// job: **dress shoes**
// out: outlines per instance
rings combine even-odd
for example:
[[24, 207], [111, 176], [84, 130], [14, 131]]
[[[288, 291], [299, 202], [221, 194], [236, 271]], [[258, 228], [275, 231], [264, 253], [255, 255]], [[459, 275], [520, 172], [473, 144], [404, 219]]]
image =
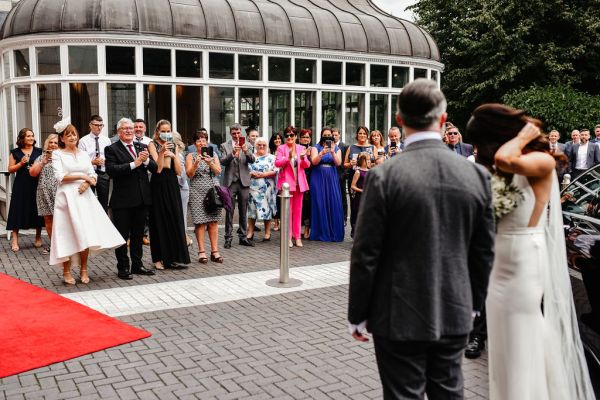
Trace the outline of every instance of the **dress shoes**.
[[230, 249], [231, 247], [232, 242], [230, 238], [229, 240], [226, 240], [224, 244], [224, 248], [226, 249]]
[[174, 262], [169, 265], [165, 265], [165, 268], [168, 269], [179, 270], [188, 269], [188, 265], [177, 263]]
[[117, 275], [120, 279], [127, 280], [132, 280], [133, 278], [132, 274], [128, 272], [118, 272]]
[[474, 337], [468, 344], [465, 351], [465, 357], [471, 359], [475, 359], [480, 357], [482, 351], [485, 347], [485, 340], [479, 337]]
[[254, 243], [250, 240], [247, 238], [240, 238], [239, 240], [239, 244], [243, 246], [254, 247]]
[[131, 273], [133, 274], [144, 275], [155, 275], [155, 272], [151, 270], [144, 267], [138, 267], [140, 268], [132, 269]]

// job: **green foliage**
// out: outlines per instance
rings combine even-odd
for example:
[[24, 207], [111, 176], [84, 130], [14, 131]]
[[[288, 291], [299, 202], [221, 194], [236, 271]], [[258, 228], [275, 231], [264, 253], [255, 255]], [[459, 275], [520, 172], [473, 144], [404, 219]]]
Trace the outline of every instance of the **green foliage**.
[[600, 65], [597, 61], [600, 57], [600, 0], [531, 0], [527, 1], [509, 0], [421, 0], [411, 7], [417, 18], [417, 22], [431, 34], [438, 44], [445, 68], [442, 78], [442, 87], [448, 99], [450, 119], [463, 127], [473, 109], [480, 104], [490, 102], [500, 102], [506, 93], [536, 86], [551, 86], [572, 87], [593, 94], [600, 94]]
[[584, 93], [565, 86], [548, 86], [546, 87], [533, 87], [529, 89], [508, 93], [503, 98], [504, 103], [513, 107], [526, 110], [528, 114], [535, 118], [542, 120], [545, 124], [546, 131], [557, 129], [565, 140], [573, 129], [589, 128], [593, 133], [594, 126], [600, 123], [600, 97]]

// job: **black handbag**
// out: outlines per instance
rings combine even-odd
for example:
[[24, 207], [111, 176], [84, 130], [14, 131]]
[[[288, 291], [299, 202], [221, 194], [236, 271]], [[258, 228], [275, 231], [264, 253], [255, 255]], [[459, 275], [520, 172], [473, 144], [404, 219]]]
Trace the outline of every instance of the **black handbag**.
[[224, 207], [223, 201], [222, 201], [218, 191], [214, 185], [208, 191], [203, 201], [204, 208], [207, 212], [212, 213], [219, 209]]

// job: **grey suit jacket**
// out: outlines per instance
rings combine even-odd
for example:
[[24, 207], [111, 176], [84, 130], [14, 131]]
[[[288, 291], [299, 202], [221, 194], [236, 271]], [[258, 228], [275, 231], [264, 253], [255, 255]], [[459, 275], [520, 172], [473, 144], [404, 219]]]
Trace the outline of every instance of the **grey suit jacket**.
[[[586, 170], [594, 166], [600, 162], [600, 146], [596, 143], [588, 142], [588, 148], [586, 162]], [[575, 144], [570, 147], [568, 157], [571, 171], [574, 171], [576, 168], [577, 155], [580, 144]]]
[[[219, 158], [221, 165], [225, 167], [223, 174], [223, 182], [224, 186], [230, 186], [233, 180], [235, 166], [232, 162], [234, 158], [233, 153], [233, 145], [231, 140], [220, 145], [220, 154]], [[248, 166], [249, 163], [254, 163], [255, 157], [249, 149], [247, 153], [240, 151], [239, 162], [239, 175], [242, 186], [247, 187], [250, 185], [250, 178]]]
[[393, 340], [420, 341], [433, 341], [447, 335], [466, 335], [472, 330], [472, 311], [481, 310], [486, 294], [489, 275], [493, 261], [494, 225], [491, 201], [490, 174], [480, 166], [454, 154], [440, 140], [426, 140], [411, 144], [399, 155], [369, 171], [361, 200], [351, 256], [349, 300], [349, 321], [355, 325], [367, 319], [368, 330], [374, 334]]

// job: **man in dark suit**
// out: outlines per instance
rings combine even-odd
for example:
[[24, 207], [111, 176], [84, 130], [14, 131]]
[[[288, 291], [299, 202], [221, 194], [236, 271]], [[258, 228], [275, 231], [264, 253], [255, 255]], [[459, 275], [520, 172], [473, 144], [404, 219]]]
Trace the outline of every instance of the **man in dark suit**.
[[572, 180], [578, 177], [588, 169], [600, 163], [600, 147], [595, 143], [590, 143], [590, 132], [587, 128], [580, 131], [580, 143], [570, 147], [568, 156], [569, 160], [571, 175]]
[[113, 189], [109, 204], [112, 209], [113, 223], [123, 238], [130, 240], [130, 247], [131, 267], [127, 252], [126, 243], [115, 250], [117, 261], [118, 277], [122, 279], [132, 279], [132, 274], [154, 275], [154, 271], [145, 268], [142, 263], [144, 226], [148, 213], [148, 208], [151, 204], [150, 185], [147, 172], [157, 173], [157, 165], [149, 156], [147, 146], [142, 143], [133, 143], [134, 135], [134, 124], [130, 119], [124, 118], [117, 123], [117, 129], [119, 140], [107, 147], [105, 151], [107, 174], [113, 179]]
[[[239, 145], [241, 134], [241, 126], [236, 123], [230, 127], [231, 140], [224, 143], [220, 146], [220, 164], [225, 167], [223, 174], [223, 185], [229, 188], [232, 195], [237, 197], [239, 220], [239, 244], [246, 246], [254, 246], [253, 242], [249, 241], [246, 237], [247, 231], [247, 208], [249, 193], [250, 178], [248, 164], [255, 162], [255, 157], [251, 151], [247, 144]], [[226, 212], [225, 235], [225, 239], [224, 248], [231, 248], [233, 225], [233, 218], [235, 207], [235, 202], [232, 210]]]
[[446, 130], [446, 134], [448, 141], [448, 148], [449, 148], [458, 154], [464, 157], [468, 157], [473, 155], [473, 147], [471, 144], [465, 143], [461, 141], [462, 138], [458, 128], [449, 122]]
[[423, 399], [425, 392], [430, 400], [463, 398], [462, 358], [473, 319], [483, 305], [493, 258], [494, 226], [491, 199], [490, 174], [482, 167], [448, 151], [441, 139], [441, 130], [446, 118], [446, 100], [435, 82], [419, 78], [405, 87], [399, 96], [397, 120], [406, 133], [405, 149], [400, 155], [369, 171], [362, 196], [351, 257], [348, 319], [353, 338], [366, 342], [365, 329], [373, 334], [376, 354], [385, 399]]

